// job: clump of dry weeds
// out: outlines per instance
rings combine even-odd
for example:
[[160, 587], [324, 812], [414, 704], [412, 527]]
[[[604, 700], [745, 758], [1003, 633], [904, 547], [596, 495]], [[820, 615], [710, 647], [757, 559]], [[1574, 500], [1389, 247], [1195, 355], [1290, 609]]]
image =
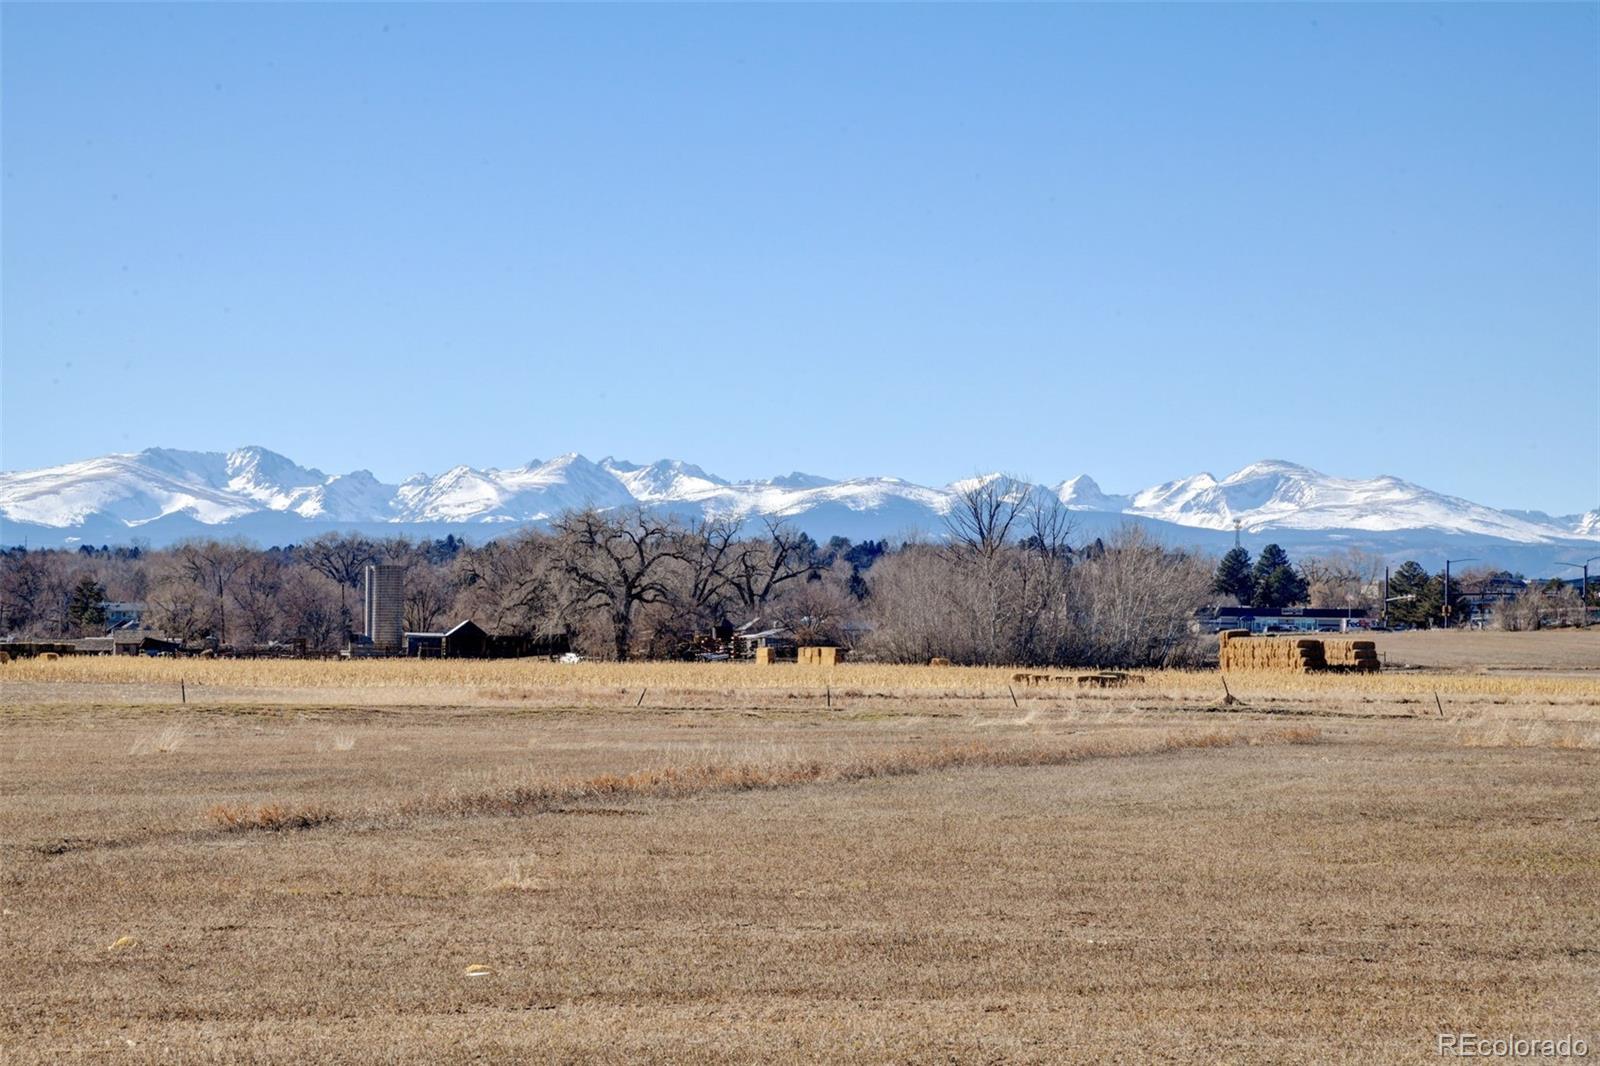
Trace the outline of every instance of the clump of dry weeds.
[[228, 832], [270, 831], [274, 832], [309, 829], [329, 823], [335, 819], [334, 811], [324, 806], [315, 804], [290, 805], [281, 803], [259, 804], [215, 804], [205, 812], [207, 821], [213, 826]]
[[1270, 730], [1250, 736], [1247, 742], [1252, 745], [1271, 744], [1308, 744], [1317, 742], [1321, 736], [1321, 729], [1306, 725], [1297, 725]]
[[[1313, 743], [1320, 734], [1315, 728], [1299, 726], [1248, 733], [1222, 729], [1119, 733], [1079, 739], [1067, 745], [1040, 742], [1005, 745], [977, 741], [891, 748], [835, 761], [811, 759], [669, 765], [631, 771], [472, 790], [459, 789], [407, 799], [383, 811], [369, 812], [364, 817], [391, 824], [421, 817], [480, 817], [551, 813], [594, 802], [685, 798], [716, 793], [780, 789], [807, 785], [847, 783], [957, 769], [1060, 766], [1091, 759], [1145, 755], [1185, 750], [1251, 745]], [[325, 806], [273, 804], [217, 804], [205, 812], [211, 826], [230, 832], [308, 829], [333, 821], [336, 815]]]
[[1308, 743], [1317, 739], [1317, 730], [1297, 726], [1248, 736], [1234, 731], [1214, 730], [1107, 736], [1064, 746], [1046, 744], [998, 745], [976, 740], [930, 747], [899, 747], [829, 763], [815, 759], [670, 766], [472, 791], [454, 791], [403, 803], [397, 812], [404, 816], [439, 814], [450, 816], [512, 815], [554, 811], [573, 804], [597, 800], [674, 799], [705, 794], [776, 789], [816, 784], [846, 783], [954, 769], [1057, 766], [1095, 758], [1141, 755], [1188, 749], [1225, 747], [1245, 743]]
[[170, 754], [179, 750], [188, 739], [188, 735], [182, 725], [172, 724], [153, 734], [143, 734], [136, 738], [129, 750], [129, 755], [137, 756], [155, 753]]

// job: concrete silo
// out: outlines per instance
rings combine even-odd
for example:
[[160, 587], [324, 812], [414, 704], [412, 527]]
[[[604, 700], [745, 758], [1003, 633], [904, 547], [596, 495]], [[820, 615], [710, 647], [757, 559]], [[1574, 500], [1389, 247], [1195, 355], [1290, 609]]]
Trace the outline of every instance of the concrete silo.
[[401, 650], [403, 629], [403, 581], [404, 567], [390, 564], [374, 564], [366, 566], [364, 578], [364, 607], [365, 631], [375, 650], [398, 654]]

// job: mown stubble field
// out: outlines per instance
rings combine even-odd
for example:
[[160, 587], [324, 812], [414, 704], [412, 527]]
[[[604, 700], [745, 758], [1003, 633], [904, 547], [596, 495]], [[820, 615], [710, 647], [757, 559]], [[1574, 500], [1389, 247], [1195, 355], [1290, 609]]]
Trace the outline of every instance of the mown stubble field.
[[925, 1061], [1433, 1061], [1437, 1032], [1585, 1037], [1600, 1052], [1600, 679], [1412, 674], [1373, 678], [1229, 679], [1241, 703], [1224, 707], [1216, 674], [1161, 674], [1124, 691], [1009, 690], [1006, 673], [853, 667], [802, 675], [798, 669], [409, 664], [351, 673], [348, 664], [10, 663], [0, 713], [0, 1042], [6, 1062]]

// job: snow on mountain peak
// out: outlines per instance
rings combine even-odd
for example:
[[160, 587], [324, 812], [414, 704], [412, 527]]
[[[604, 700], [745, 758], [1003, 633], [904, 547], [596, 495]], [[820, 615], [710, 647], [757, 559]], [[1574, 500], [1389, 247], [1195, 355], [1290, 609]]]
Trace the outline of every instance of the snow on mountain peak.
[[[865, 477], [838, 481], [798, 472], [765, 480], [729, 482], [687, 461], [665, 459], [643, 465], [608, 457], [596, 464], [575, 451], [508, 470], [455, 466], [436, 476], [417, 474], [398, 485], [386, 485], [366, 470], [331, 476], [254, 444], [225, 453], [156, 448], [0, 476], [0, 519], [35, 529], [136, 528], [166, 519], [210, 527], [276, 513], [284, 520], [372, 526], [544, 522], [568, 510], [649, 505], [691, 518], [715, 515], [741, 519], [768, 516], [804, 520], [823, 531], [875, 537], [939, 528], [957, 493], [1001, 476], [991, 473], [934, 489], [891, 477]], [[1051, 494], [1069, 508], [1200, 530], [1231, 532], [1236, 521], [1252, 531], [1324, 531], [1415, 540], [1414, 534], [1492, 537], [1498, 542], [1566, 549], [1600, 541], [1600, 510], [1557, 518], [1535, 511], [1511, 512], [1491, 509], [1387, 475], [1364, 480], [1333, 477], [1283, 460], [1262, 460], [1218, 480], [1207, 472], [1171, 481], [1126, 496], [1107, 494], [1089, 475], [1078, 475], [1053, 488], [1021, 486], [1021, 491]]]
[[649, 502], [676, 499], [686, 499], [707, 495], [728, 484], [722, 479], [709, 474], [698, 466], [679, 460], [661, 460], [647, 466], [614, 460], [609, 457], [598, 465], [617, 478], [637, 500]]
[[789, 474], [767, 479], [759, 483], [778, 488], [795, 489], [806, 489], [824, 487], [836, 483], [831, 479], [798, 471], [794, 471]]
[[1056, 496], [1068, 509], [1094, 511], [1123, 511], [1130, 505], [1131, 501], [1128, 496], [1115, 496], [1106, 494], [1095, 480], [1087, 474], [1081, 474], [1061, 483], [1055, 490]]

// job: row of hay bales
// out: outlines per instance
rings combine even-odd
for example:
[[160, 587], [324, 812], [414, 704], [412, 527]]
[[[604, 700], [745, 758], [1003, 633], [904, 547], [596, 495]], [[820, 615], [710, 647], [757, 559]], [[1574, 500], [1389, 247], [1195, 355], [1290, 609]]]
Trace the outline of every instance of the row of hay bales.
[[1219, 633], [1219, 665], [1223, 671], [1258, 671], [1304, 673], [1327, 671], [1376, 672], [1381, 668], [1374, 641], [1293, 637], [1253, 637], [1249, 630], [1226, 630]]
[[1012, 683], [1032, 687], [1066, 685], [1075, 685], [1079, 687], [1091, 687], [1108, 688], [1145, 683], [1144, 675], [1103, 671], [1084, 674], [1056, 674], [1032, 672], [1019, 672], [1012, 675]]
[[[845, 650], [837, 647], [825, 646], [803, 646], [796, 649], [796, 661], [801, 665], [833, 667], [844, 660]], [[755, 649], [755, 664], [760, 665], [772, 665], [782, 660], [777, 657], [777, 649], [770, 647], [760, 647]]]

